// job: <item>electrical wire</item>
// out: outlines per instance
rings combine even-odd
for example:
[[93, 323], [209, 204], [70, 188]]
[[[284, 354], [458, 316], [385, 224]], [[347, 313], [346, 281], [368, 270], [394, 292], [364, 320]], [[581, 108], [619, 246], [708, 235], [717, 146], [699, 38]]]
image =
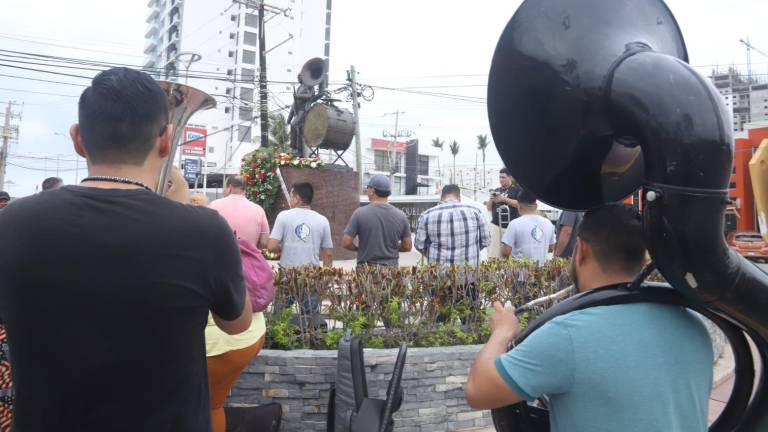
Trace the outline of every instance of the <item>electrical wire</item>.
[[55, 47], [72, 49], [76, 50], [94, 52], [106, 54], [117, 55], [128, 57], [144, 58], [140, 55], [135, 55], [110, 51], [91, 49], [87, 48], [75, 47], [70, 45], [58, 44], [47, 42], [42, 42], [7, 34], [0, 33], [0, 38], [20, 41], [29, 43]]
[[[25, 64], [58, 68], [95, 71], [99, 72], [114, 67], [127, 67], [142, 70], [149, 73], [165, 73], [165, 69], [156, 67], [148, 67], [132, 64], [109, 62], [93, 61], [89, 60], [55, 56], [17, 51], [0, 49], [0, 57], [4, 57], [0, 61], [11, 63]], [[186, 71], [184, 75], [187, 78], [207, 80], [212, 80], [235, 83], [241, 83], [256, 84], [255, 80], [249, 80], [237, 79], [235, 74], [231, 74], [223, 72], [197, 71], [191, 69], [187, 75]], [[294, 84], [294, 82], [273, 80], [268, 80], [267, 84]], [[89, 76], [84, 78], [91, 79]], [[35, 69], [35, 71], [44, 71]], [[46, 69], [45, 72], [51, 72]]]
[[62, 171], [66, 172], [77, 171], [87, 168], [84, 166], [81, 168], [42, 168], [30, 167], [21, 165], [8, 161], [6, 161], [7, 164], [18, 168], [35, 171], [43, 171], [47, 172], [54, 171]]
[[19, 89], [4, 88], [0, 88], [0, 91], [6, 91], [26, 93], [32, 94], [36, 94], [54, 96], [58, 96], [72, 98], [79, 98], [79, 95], [70, 95], [54, 93], [35, 91]]

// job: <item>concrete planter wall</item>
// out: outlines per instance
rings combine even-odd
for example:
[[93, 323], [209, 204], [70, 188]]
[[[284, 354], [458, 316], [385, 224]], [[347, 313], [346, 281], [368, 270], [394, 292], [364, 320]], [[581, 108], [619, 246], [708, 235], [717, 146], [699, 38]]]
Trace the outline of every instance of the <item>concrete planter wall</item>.
[[[283, 410], [282, 431], [325, 431], [329, 389], [335, 380], [337, 352], [333, 350], [298, 350], [292, 351], [262, 350], [246, 369], [233, 388], [228, 404], [250, 406], [273, 402], [281, 403]], [[463, 387], [470, 367], [481, 345], [432, 348], [409, 348], [402, 384], [405, 395], [401, 409], [395, 416], [395, 432], [459, 431], [492, 426], [490, 411], [473, 411], [466, 403]], [[369, 396], [384, 399], [397, 353], [397, 349], [364, 349]], [[717, 360], [727, 342], [721, 332], [705, 319], [708, 328]]]
[[[271, 402], [282, 403], [284, 413], [281, 431], [326, 431], [327, 402], [331, 383], [335, 380], [337, 351], [302, 350], [290, 351], [263, 350], [251, 363], [233, 388], [229, 401], [229, 405], [256, 405]], [[434, 348], [409, 348], [402, 384], [405, 395], [402, 407], [395, 417], [395, 432], [447, 431], [457, 431], [492, 426], [490, 412], [472, 411], [466, 403], [463, 388], [470, 367], [481, 345]], [[397, 349], [365, 349], [365, 355], [369, 397], [384, 398], [397, 353]]]

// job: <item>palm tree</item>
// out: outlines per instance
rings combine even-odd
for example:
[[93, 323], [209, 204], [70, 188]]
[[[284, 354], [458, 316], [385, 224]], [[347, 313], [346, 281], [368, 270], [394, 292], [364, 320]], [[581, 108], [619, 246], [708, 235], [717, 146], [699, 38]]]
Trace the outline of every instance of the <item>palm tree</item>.
[[269, 125], [270, 141], [271, 145], [284, 150], [289, 144], [290, 138], [286, 120], [282, 113], [269, 114]]
[[486, 148], [489, 146], [490, 142], [487, 135], [477, 135], [477, 140], [478, 150], [482, 151], [483, 175], [483, 188], [487, 187], [486, 186]]
[[460, 148], [459, 143], [455, 140], [454, 140], [449, 144], [449, 149], [453, 157], [453, 166], [452, 179], [452, 183], [455, 184], [456, 159], [456, 157], [459, 152]]
[[[443, 147], [445, 143], [438, 138], [440, 137], [435, 137], [432, 141], [431, 145], [436, 148], [438, 148], [442, 153]], [[442, 181], [442, 176], [443, 174], [441, 170], [440, 163], [441, 155], [438, 155], [438, 171], [441, 178], [441, 183]]]

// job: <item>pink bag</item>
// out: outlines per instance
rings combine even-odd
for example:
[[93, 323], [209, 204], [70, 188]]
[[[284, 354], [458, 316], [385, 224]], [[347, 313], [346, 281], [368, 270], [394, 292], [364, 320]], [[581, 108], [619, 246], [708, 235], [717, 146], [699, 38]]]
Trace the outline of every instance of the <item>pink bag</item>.
[[260, 312], [265, 310], [273, 301], [275, 296], [273, 271], [271, 267], [264, 257], [259, 249], [249, 241], [242, 239], [237, 240], [239, 246], [242, 260], [242, 268], [246, 289], [250, 296], [253, 312]]

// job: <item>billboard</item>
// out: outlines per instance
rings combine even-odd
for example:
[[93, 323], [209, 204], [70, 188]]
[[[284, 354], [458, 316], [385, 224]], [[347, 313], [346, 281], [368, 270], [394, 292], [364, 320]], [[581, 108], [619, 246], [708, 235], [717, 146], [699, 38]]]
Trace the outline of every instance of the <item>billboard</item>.
[[183, 163], [183, 174], [186, 179], [191, 182], [198, 178], [201, 171], [201, 161], [198, 159], [185, 159]]
[[206, 143], [207, 129], [198, 127], [185, 127], [183, 136], [182, 137], [182, 154], [185, 155], [204, 156], [206, 151]]

